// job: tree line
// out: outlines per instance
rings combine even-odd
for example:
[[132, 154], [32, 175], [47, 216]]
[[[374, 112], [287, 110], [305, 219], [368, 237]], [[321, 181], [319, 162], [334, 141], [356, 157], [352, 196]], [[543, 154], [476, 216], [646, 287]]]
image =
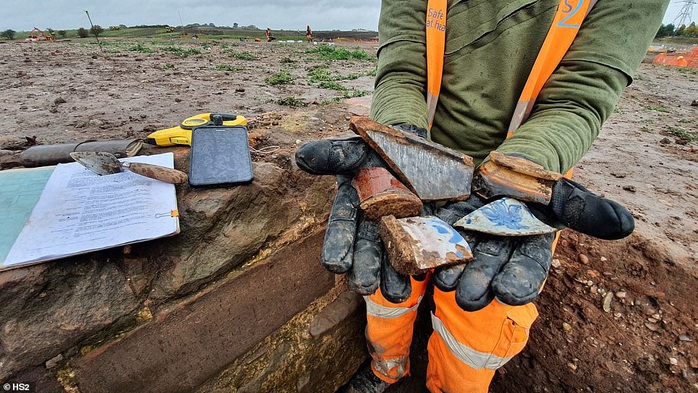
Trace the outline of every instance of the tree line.
[[[100, 25], [93, 25], [90, 29], [80, 28], [76, 31], [77, 36], [81, 38], [85, 38], [91, 35], [97, 36], [105, 31]], [[50, 36], [63, 38], [67, 38], [67, 31], [65, 30], [54, 31], [52, 28], [47, 28], [43, 33]], [[7, 29], [7, 30], [0, 32], [0, 37], [4, 38], [8, 40], [14, 40], [17, 32], [11, 29]]]
[[674, 24], [661, 25], [655, 37], [656, 38], [666, 37], [673, 36], [694, 37], [698, 37], [698, 28], [695, 22], [693, 22], [688, 26], [683, 24], [677, 28]]

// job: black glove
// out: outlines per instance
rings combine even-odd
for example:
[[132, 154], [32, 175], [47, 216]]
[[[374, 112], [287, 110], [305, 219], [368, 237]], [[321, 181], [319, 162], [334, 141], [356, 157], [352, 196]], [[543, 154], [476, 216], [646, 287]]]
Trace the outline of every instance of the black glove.
[[337, 274], [349, 273], [349, 285], [353, 291], [363, 295], [373, 294], [379, 286], [384, 297], [393, 302], [398, 303], [406, 300], [411, 295], [411, 286], [409, 277], [397, 273], [388, 262], [378, 231], [378, 222], [365, 220], [359, 206], [359, 197], [351, 182], [357, 171], [363, 167], [387, 167], [383, 160], [358, 137], [338, 140], [324, 140], [309, 142], [300, 147], [296, 153], [296, 161], [299, 167], [307, 172], [318, 175], [337, 175], [338, 190], [331, 211], [322, 251], [322, 264], [328, 270]]
[[[523, 305], [535, 299], [547, 277], [551, 264], [554, 233], [530, 236], [499, 236], [470, 231], [459, 231], [472, 248], [473, 260], [469, 263], [437, 269], [434, 276], [434, 284], [443, 291], [456, 291], [456, 300], [459, 306], [467, 311], [476, 311], [486, 306], [494, 299], [508, 305]], [[548, 206], [532, 203], [527, 204], [532, 213], [541, 221], [559, 229], [568, 227], [591, 236], [606, 239], [618, 239], [629, 235], [635, 227], [632, 215], [623, 207], [617, 203], [594, 194], [578, 184], [567, 179], [562, 179], [555, 184], [551, 202]], [[474, 193], [467, 201], [448, 204], [440, 208], [433, 209], [432, 213], [452, 225], [460, 218], [488, 203]]]

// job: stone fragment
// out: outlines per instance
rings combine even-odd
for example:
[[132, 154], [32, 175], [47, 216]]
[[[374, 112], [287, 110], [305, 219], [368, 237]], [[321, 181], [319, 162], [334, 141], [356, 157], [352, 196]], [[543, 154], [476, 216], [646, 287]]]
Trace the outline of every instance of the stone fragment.
[[585, 264], [585, 265], [589, 263], [589, 261], [588, 257], [584, 254], [579, 253], [581, 254], [578, 255], [578, 259], [580, 263]]
[[613, 294], [610, 292], [608, 292], [603, 298], [603, 306], [602, 304], [603, 310], [604, 312], [609, 313], [611, 310], [611, 302], [613, 298]]
[[62, 354], [58, 354], [58, 355], [51, 359], [47, 361], [46, 361], [45, 365], [47, 369], [52, 369], [56, 367], [63, 359], [63, 355]]

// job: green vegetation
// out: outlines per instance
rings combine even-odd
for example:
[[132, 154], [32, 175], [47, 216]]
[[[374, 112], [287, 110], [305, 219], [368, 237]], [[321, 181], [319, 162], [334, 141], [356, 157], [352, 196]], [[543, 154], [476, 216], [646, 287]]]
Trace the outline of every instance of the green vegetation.
[[680, 73], [692, 75], [698, 75], [698, 69], [685, 67], [680, 67], [675, 69]]
[[81, 27], [81, 28], [78, 29], [77, 32], [78, 37], [83, 38], [84, 38], [88, 37], [89, 33], [86, 29]]
[[16, 34], [16, 33], [14, 30], [10, 29], [7, 30], [6, 30], [1, 33], [0, 32], [0, 36], [9, 40], [13, 40]]
[[96, 37], [103, 33], [104, 31], [104, 29], [99, 25], [95, 25], [91, 27], [89, 31], [91, 35], [93, 35]]
[[286, 97], [277, 101], [277, 104], [284, 106], [297, 107], [304, 107], [308, 105], [304, 100], [293, 97]]
[[345, 90], [343, 93], [343, 98], [347, 98], [362, 97], [367, 95], [371, 93], [369, 92], [361, 90], [351, 89], [349, 90]]
[[134, 51], [144, 53], [152, 53], [155, 51], [151, 49], [144, 46], [139, 43], [139, 44], [136, 45], [129, 48], [129, 51]]
[[167, 63], [162, 66], [163, 71], [164, 70], [173, 70], [175, 69], [175, 65], [170, 63]]
[[666, 113], [670, 113], [670, 110], [660, 106], [646, 106], [645, 109], [659, 112]]
[[245, 69], [243, 67], [227, 65], [225, 64], [220, 64], [216, 66], [215, 65], [214, 70], [219, 71], [226, 71], [228, 72], [241, 71]]
[[283, 57], [280, 61], [281, 64], [289, 64], [294, 63], [297, 61], [290, 59], [292, 58], [287, 57]]
[[339, 75], [333, 76], [329, 70], [324, 67], [320, 66], [316, 66], [309, 69], [308, 74], [310, 84], [311, 83], [315, 83], [336, 81], [349, 80], [353, 80], [357, 79], [362, 76], [359, 74]]
[[274, 85], [289, 84], [293, 82], [293, 77], [286, 71], [281, 71], [270, 76], [265, 79], [265, 83], [270, 85]]
[[658, 30], [656, 34], [655, 38], [668, 37], [674, 36], [681, 37], [698, 37], [698, 28], [695, 22], [692, 22], [689, 26], [683, 25], [676, 27], [675, 25], [671, 24], [666, 25], [662, 24]]
[[694, 132], [688, 131], [684, 129], [676, 127], [668, 127], [668, 133], [690, 142], [698, 141], [698, 133]]
[[233, 59], [234, 58], [240, 60], [247, 61], [251, 61], [258, 60], [258, 58], [250, 53], [245, 51], [241, 52], [237, 52], [231, 51]]
[[361, 50], [350, 51], [344, 48], [338, 48], [334, 46], [325, 45], [321, 45], [317, 47], [309, 50], [305, 53], [318, 54], [321, 60], [369, 60], [369, 55], [365, 51]]
[[319, 83], [319, 87], [325, 89], [342, 91], [347, 90], [347, 88], [335, 82], [331, 81], [323, 81]]
[[199, 55], [202, 53], [200, 50], [194, 49], [184, 49], [179, 47], [171, 46], [167, 46], [160, 49], [166, 52], [169, 52], [177, 56], [182, 58], [186, 58], [191, 55]]

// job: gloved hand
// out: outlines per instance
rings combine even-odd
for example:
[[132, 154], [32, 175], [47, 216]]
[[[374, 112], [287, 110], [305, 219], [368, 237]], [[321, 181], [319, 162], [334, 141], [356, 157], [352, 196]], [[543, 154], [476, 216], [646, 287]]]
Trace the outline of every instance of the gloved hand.
[[[456, 300], [459, 306], [467, 311], [478, 311], [495, 299], [507, 305], [523, 305], [535, 299], [547, 277], [552, 259], [552, 245], [555, 237], [554, 233], [530, 236], [498, 236], [478, 232], [458, 230], [472, 248], [473, 260], [468, 263], [437, 269], [434, 276], [434, 284], [443, 291], [456, 291]], [[567, 179], [560, 179], [553, 185], [551, 202], [547, 205], [528, 202], [527, 206], [537, 218], [547, 224], [559, 229], [567, 227], [588, 235], [605, 239], [617, 239], [629, 235], [634, 228], [634, 222], [630, 213], [616, 202], [600, 197], [574, 182]], [[488, 201], [473, 193], [467, 201], [447, 204], [440, 208], [432, 208], [431, 213], [452, 225], [462, 217], [484, 206]]]
[[[359, 208], [359, 197], [356, 190], [352, 185], [352, 179], [360, 168], [388, 168], [383, 160], [357, 136], [346, 139], [324, 140], [309, 142], [300, 147], [296, 153], [296, 162], [301, 169], [312, 174], [321, 175], [337, 175], [338, 190], [331, 211], [322, 251], [322, 264], [328, 270], [337, 274], [348, 273], [349, 285], [353, 291], [363, 295], [373, 294], [380, 285], [381, 292], [386, 299], [397, 303], [406, 300], [411, 295], [411, 286], [409, 277], [397, 273], [388, 262], [378, 231], [378, 222], [365, 219], [363, 212]], [[400, 128], [409, 131], [410, 127]]]

